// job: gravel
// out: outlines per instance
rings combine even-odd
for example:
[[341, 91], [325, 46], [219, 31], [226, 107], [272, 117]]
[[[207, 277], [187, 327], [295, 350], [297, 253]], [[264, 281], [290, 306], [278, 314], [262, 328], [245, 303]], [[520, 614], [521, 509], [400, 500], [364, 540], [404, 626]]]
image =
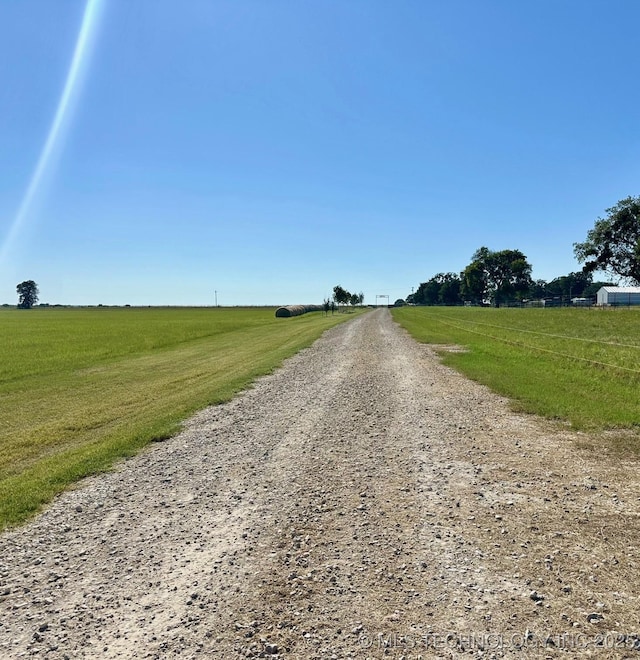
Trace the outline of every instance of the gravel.
[[206, 409], [186, 423], [181, 433], [120, 464], [114, 472], [87, 480], [61, 497], [31, 523], [0, 535], [0, 658], [261, 658], [576, 657], [640, 657], [639, 602], [635, 581], [640, 563], [640, 489], [636, 463], [577, 448], [581, 437], [558, 425], [511, 412], [506, 401], [441, 365], [431, 347], [419, 345], [393, 322], [388, 310], [376, 310], [339, 326], [228, 404]]

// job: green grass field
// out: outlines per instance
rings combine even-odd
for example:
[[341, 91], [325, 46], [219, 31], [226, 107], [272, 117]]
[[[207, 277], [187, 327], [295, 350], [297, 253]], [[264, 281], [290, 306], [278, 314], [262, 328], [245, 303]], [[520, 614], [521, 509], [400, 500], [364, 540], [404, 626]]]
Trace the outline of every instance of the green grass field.
[[79, 478], [108, 469], [117, 458], [133, 454], [149, 442], [169, 437], [189, 414], [208, 405], [223, 402], [320, 336], [324, 330], [354, 315], [316, 313], [276, 320], [273, 309], [224, 309], [94, 308], [84, 309], [0, 310], [1, 363], [0, 378], [0, 528], [23, 520]]
[[516, 409], [568, 422], [576, 429], [595, 431], [611, 429], [631, 429], [635, 433], [622, 435], [627, 446], [621, 448], [637, 450], [639, 446], [636, 432], [640, 423], [640, 310], [564, 309], [507, 309], [427, 307], [406, 307], [393, 310], [394, 318], [419, 341], [432, 344], [455, 344], [468, 348], [467, 352], [441, 352], [443, 361], [473, 379], [512, 399]]

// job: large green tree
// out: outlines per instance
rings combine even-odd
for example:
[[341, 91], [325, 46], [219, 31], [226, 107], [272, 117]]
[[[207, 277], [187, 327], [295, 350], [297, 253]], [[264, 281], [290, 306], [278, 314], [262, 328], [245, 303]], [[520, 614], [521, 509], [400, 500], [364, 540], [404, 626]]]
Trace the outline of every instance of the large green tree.
[[410, 302], [425, 305], [435, 305], [439, 304], [452, 305], [461, 303], [460, 292], [461, 282], [459, 276], [454, 273], [438, 273], [426, 282], [421, 283]]
[[599, 271], [640, 284], [640, 197], [627, 197], [605, 211], [609, 214], [604, 218], [598, 218], [593, 228], [587, 234], [587, 238], [583, 243], [574, 243], [574, 253], [578, 262], [584, 263], [583, 270], [588, 273]]
[[26, 280], [17, 285], [16, 290], [19, 297], [18, 308], [23, 309], [31, 309], [36, 303], [37, 305], [39, 291], [36, 282], [32, 280]]
[[492, 251], [485, 247], [481, 247], [472, 257], [472, 261], [462, 273], [462, 294], [475, 302], [481, 302], [489, 299], [496, 307], [511, 298], [522, 298], [529, 290], [532, 284], [531, 275], [532, 268], [524, 254], [518, 250], [512, 250]]

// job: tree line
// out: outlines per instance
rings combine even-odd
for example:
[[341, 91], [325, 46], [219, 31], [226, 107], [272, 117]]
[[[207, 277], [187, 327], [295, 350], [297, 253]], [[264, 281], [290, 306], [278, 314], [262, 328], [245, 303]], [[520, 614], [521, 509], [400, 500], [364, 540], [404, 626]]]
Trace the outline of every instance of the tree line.
[[333, 296], [332, 301], [325, 300], [325, 307], [332, 302], [339, 307], [341, 305], [345, 306], [349, 305], [353, 306], [362, 305], [364, 301], [364, 295], [362, 292], [358, 293], [351, 293], [340, 285], [336, 285], [333, 289]]
[[640, 197], [628, 197], [607, 210], [607, 217], [598, 219], [584, 242], [574, 244], [574, 253], [577, 261], [584, 264], [582, 271], [569, 273], [549, 281], [531, 279], [532, 266], [521, 251], [508, 249], [495, 252], [483, 246], [472, 255], [471, 261], [461, 273], [438, 273], [429, 280], [420, 284], [416, 291], [407, 296], [406, 303], [428, 305], [454, 305], [463, 303], [500, 305], [512, 300], [521, 301], [529, 299], [591, 297], [603, 286], [612, 285], [611, 281], [594, 281], [594, 273], [600, 272], [617, 281], [624, 280], [630, 283], [640, 284]]

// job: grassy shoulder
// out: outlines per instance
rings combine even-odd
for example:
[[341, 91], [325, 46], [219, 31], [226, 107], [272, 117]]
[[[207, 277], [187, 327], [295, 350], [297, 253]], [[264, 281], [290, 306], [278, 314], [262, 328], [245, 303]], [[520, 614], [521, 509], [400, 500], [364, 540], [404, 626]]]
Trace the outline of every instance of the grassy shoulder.
[[538, 309], [508, 309], [408, 307], [393, 310], [393, 317], [419, 341], [436, 345], [459, 345], [468, 349], [462, 352], [440, 351], [444, 363], [511, 399], [515, 409], [570, 423], [576, 429], [592, 431], [627, 430], [625, 443], [636, 452], [640, 447], [636, 433], [640, 424], [640, 399], [637, 394], [640, 383], [640, 310]]
[[130, 309], [59, 309], [9, 310], [0, 312], [1, 357], [3, 366], [0, 377], [0, 528], [23, 521], [77, 479], [109, 469], [118, 458], [131, 455], [151, 441], [167, 438], [178, 430], [181, 422], [198, 409], [228, 400], [260, 376], [269, 373], [284, 360], [315, 341], [326, 329], [352, 318], [353, 314], [326, 315], [318, 313], [276, 320], [273, 309]]

